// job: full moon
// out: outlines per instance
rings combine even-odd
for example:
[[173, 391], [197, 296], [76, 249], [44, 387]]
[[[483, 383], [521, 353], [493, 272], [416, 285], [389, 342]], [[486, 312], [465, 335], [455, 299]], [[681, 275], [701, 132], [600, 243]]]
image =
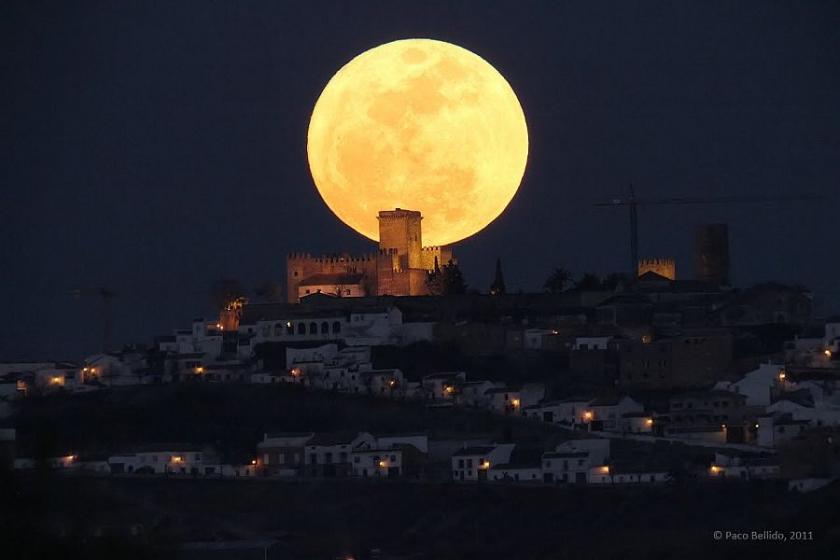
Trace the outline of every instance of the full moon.
[[446, 42], [427, 39], [405, 39], [375, 47], [353, 58], [331, 78], [315, 104], [308, 131], [307, 157], [316, 187], [329, 208], [346, 224], [371, 240], [378, 240], [377, 212], [399, 208], [421, 211], [423, 218], [422, 233], [425, 246], [446, 245], [466, 238], [483, 229], [503, 212], [517, 191], [525, 169], [528, 152], [528, 134], [523, 110], [510, 84], [488, 62], [468, 50]]

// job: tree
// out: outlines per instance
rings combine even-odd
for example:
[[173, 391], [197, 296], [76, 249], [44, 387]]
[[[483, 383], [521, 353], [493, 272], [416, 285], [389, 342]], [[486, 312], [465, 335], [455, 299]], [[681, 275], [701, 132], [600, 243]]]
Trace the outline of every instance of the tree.
[[597, 274], [591, 273], [585, 273], [580, 280], [576, 282], [575, 287], [578, 290], [598, 290], [603, 288], [603, 284], [601, 280]]
[[263, 283], [254, 289], [254, 294], [268, 302], [278, 302], [284, 300], [285, 294], [282, 286], [278, 281], [270, 280]]
[[603, 288], [608, 289], [616, 290], [620, 287], [626, 287], [630, 285], [630, 280], [627, 274], [621, 273], [609, 273], [603, 280], [602, 284]]
[[543, 286], [546, 292], [556, 294], [564, 291], [570, 282], [572, 278], [571, 274], [566, 269], [560, 268], [556, 268], [549, 276], [546, 280]]
[[437, 258], [435, 258], [434, 270], [427, 272], [426, 285], [428, 290], [431, 295], [448, 295], [465, 294], [467, 290], [467, 286], [462, 273], [458, 265], [452, 259], [441, 268], [438, 263]]

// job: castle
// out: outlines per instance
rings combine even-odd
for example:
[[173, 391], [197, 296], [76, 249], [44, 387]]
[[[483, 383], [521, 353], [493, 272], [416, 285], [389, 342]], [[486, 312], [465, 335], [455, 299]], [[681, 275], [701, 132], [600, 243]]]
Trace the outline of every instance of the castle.
[[436, 262], [442, 266], [454, 258], [450, 247], [422, 247], [421, 212], [397, 208], [393, 210], [379, 212], [379, 252], [356, 257], [348, 255], [313, 257], [308, 254], [293, 253], [287, 256], [287, 301], [294, 304], [307, 295], [319, 293], [340, 297], [361, 297], [375, 295], [393, 295], [400, 296], [429, 295], [426, 283], [427, 273], [434, 269]]

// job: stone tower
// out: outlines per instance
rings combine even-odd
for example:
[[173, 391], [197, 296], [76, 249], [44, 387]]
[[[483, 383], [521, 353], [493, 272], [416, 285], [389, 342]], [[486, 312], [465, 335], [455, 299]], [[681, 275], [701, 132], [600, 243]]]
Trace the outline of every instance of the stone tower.
[[395, 260], [399, 269], [404, 270], [422, 268], [422, 258], [421, 213], [417, 211], [405, 210], [398, 208], [394, 210], [380, 211], [378, 216], [379, 224], [379, 244], [380, 252], [384, 251], [397, 257]]
[[730, 262], [728, 232], [727, 224], [707, 224], [701, 226], [696, 230], [695, 245], [695, 274], [697, 279], [717, 285], [727, 285], [730, 281]]

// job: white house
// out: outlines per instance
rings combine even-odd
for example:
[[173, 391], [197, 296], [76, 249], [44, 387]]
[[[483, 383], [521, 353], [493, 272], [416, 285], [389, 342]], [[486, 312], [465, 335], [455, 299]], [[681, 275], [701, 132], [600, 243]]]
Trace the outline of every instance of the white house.
[[370, 448], [357, 449], [351, 453], [352, 469], [353, 476], [368, 478], [375, 478], [379, 477], [386, 478], [392, 478], [402, 476], [403, 472], [403, 450], [398, 447], [391, 447], [381, 448], [374, 446]]
[[544, 345], [544, 340], [546, 336], [554, 335], [554, 331], [545, 329], [530, 328], [525, 330], [523, 334], [523, 345], [525, 349], [536, 350], [541, 350]]
[[549, 423], [560, 424], [568, 426], [574, 426], [587, 422], [586, 412], [589, 410], [588, 406], [592, 399], [588, 398], [570, 398], [566, 399], [553, 401], [544, 401], [539, 404], [528, 406], [525, 411], [526, 416]]
[[628, 464], [619, 463], [615, 464], [595, 466], [590, 469], [588, 480], [589, 484], [652, 484], [669, 482], [672, 477], [667, 469], [660, 467], [652, 467], [644, 465], [628, 463]]
[[108, 461], [112, 473], [163, 474], [197, 475], [216, 474], [205, 471], [205, 463], [214, 461], [210, 452], [201, 446], [185, 444], [165, 444], [146, 446], [141, 450], [109, 456]]
[[365, 392], [372, 395], [391, 398], [403, 397], [406, 389], [405, 378], [402, 371], [398, 369], [379, 369], [364, 371], [359, 373], [361, 386]]
[[351, 453], [356, 450], [375, 445], [375, 437], [368, 432], [338, 432], [315, 434], [307, 443], [305, 449], [305, 461], [306, 471], [309, 476], [319, 476], [332, 477], [349, 475], [352, 471], [351, 466]]
[[715, 389], [737, 392], [747, 397], [746, 406], [767, 406], [771, 404], [771, 393], [774, 388], [785, 388], [786, 376], [783, 365], [768, 363], [762, 365], [757, 369], [750, 372], [740, 379], [732, 382], [724, 381], [717, 383]]
[[477, 380], [473, 381], [464, 381], [459, 384], [458, 389], [457, 398], [459, 403], [466, 406], [477, 407], [483, 408], [488, 406], [488, 398], [486, 394], [487, 390], [502, 385], [499, 383], [487, 380]]
[[652, 433], [654, 424], [654, 418], [650, 413], [642, 412], [629, 412], [622, 415], [620, 423], [620, 431], [623, 433], [646, 434]]
[[146, 365], [145, 356], [139, 352], [121, 352], [119, 353], [97, 354], [87, 357], [82, 368], [82, 378], [85, 383], [95, 380], [105, 385], [114, 386], [138, 385], [144, 383], [144, 372]]
[[453, 480], [463, 482], [487, 480], [490, 468], [495, 464], [503, 464], [508, 462], [515, 445], [511, 444], [493, 444], [484, 446], [466, 447], [456, 452], [451, 459]]
[[466, 372], [439, 372], [424, 376], [421, 381], [422, 386], [428, 399], [450, 401], [454, 400], [459, 385], [465, 381], [466, 377]]
[[613, 338], [612, 336], [600, 336], [596, 337], [576, 337], [572, 346], [572, 350], [607, 350], [610, 342]]
[[589, 452], [585, 450], [580, 449], [578, 450], [565, 450], [546, 452], [542, 458], [542, 463], [543, 481], [549, 484], [570, 483], [582, 484], [587, 482], [587, 474], [591, 466]]
[[534, 463], [526, 463], [522, 464], [510, 463], [491, 466], [488, 476], [489, 480], [497, 482], [528, 482], [541, 483], [543, 480], [543, 474], [540, 462]]
[[58, 364], [56, 366], [37, 370], [34, 374], [34, 384], [43, 391], [62, 389], [70, 391], [74, 390], [82, 381], [82, 377], [80, 368], [69, 364], [62, 366]]
[[486, 406], [494, 412], [500, 414], [519, 415], [522, 411], [522, 398], [519, 389], [508, 387], [493, 387], [485, 391], [485, 396]]
[[590, 425], [590, 429], [597, 427], [605, 431], [619, 431], [621, 427], [621, 420], [625, 414], [632, 413], [639, 413], [644, 411], [643, 405], [634, 400], [630, 397], [624, 396], [625, 397], [605, 398], [596, 399], [590, 402], [586, 411], [584, 411], [584, 422]]
[[808, 428], [811, 422], [808, 420], [800, 420], [794, 419], [790, 413], [778, 413], [759, 417], [757, 421], [757, 437], [756, 444], [763, 447], [773, 447], [790, 440], [802, 433]]
[[740, 454], [736, 452], [723, 452], [717, 451], [714, 461], [709, 467], [708, 474], [710, 478], [733, 478], [745, 480], [778, 478], [780, 474], [780, 466], [777, 458], [762, 456]]
[[314, 347], [308, 348], [298, 348], [286, 347], [286, 368], [290, 369], [304, 363], [323, 363], [335, 360], [339, 354], [338, 348], [335, 342]]

